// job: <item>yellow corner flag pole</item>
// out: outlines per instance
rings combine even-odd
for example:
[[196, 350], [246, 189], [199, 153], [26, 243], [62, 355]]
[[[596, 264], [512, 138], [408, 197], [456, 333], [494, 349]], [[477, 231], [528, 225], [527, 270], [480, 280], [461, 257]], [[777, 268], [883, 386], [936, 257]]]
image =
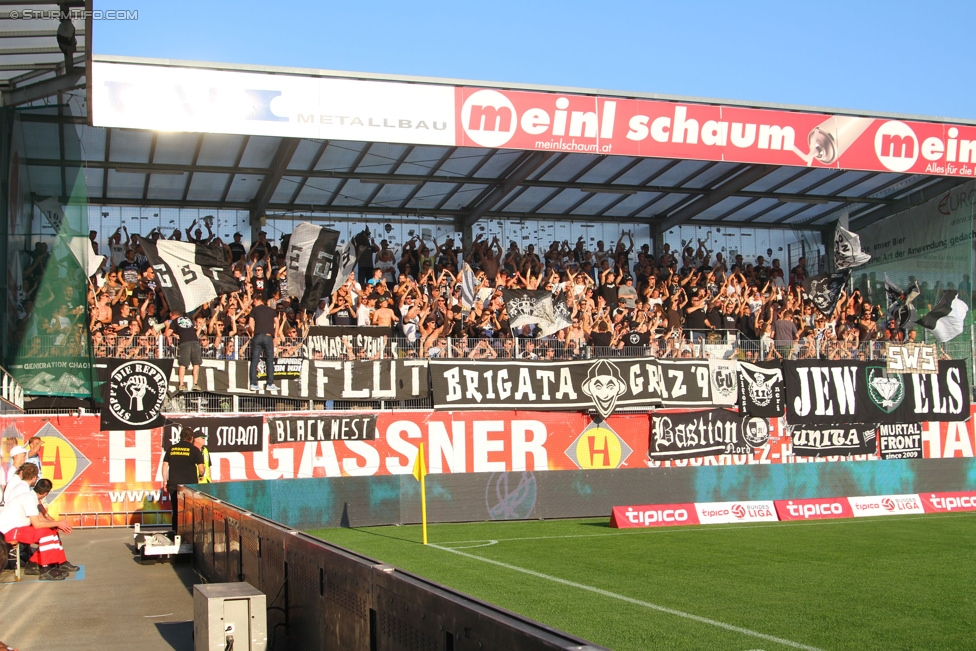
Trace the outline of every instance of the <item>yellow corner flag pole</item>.
[[421, 494], [422, 526], [422, 541], [424, 545], [428, 545], [427, 526], [426, 495], [425, 488], [425, 477], [427, 473], [424, 457], [424, 446], [421, 441], [413, 470], [413, 476], [420, 482]]

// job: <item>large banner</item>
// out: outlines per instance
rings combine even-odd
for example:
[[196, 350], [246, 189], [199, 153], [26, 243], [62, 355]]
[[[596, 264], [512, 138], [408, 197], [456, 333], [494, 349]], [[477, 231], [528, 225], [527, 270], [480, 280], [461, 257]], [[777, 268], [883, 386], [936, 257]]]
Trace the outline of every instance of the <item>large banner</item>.
[[269, 416], [267, 420], [270, 433], [269, 443], [278, 444], [289, 442], [330, 441], [355, 441], [376, 440], [376, 415], [346, 414], [339, 413], [327, 415], [310, 414], [306, 416]]
[[162, 409], [168, 390], [168, 378], [174, 370], [174, 359], [152, 360], [123, 360], [113, 359], [108, 362], [103, 390], [103, 405], [101, 411], [101, 429], [149, 429], [163, 425]]
[[[656, 414], [652, 415], [652, 441], [649, 457], [656, 460], [664, 460], [711, 456], [723, 454], [748, 454], [754, 449], [760, 448], [765, 441], [759, 442], [746, 436], [747, 422], [753, 418], [723, 409], [716, 410]], [[767, 428], [765, 421], [760, 427]]]
[[167, 418], [163, 434], [163, 447], [168, 450], [170, 446], [179, 442], [184, 431], [189, 431], [195, 434], [202, 434], [206, 439], [206, 446], [211, 454], [262, 451], [264, 443], [263, 429], [264, 419], [260, 416], [248, 416], [238, 415], [226, 416], [208, 415], [206, 416], [180, 416]]
[[738, 388], [735, 362], [726, 360], [661, 360], [654, 358], [602, 358], [589, 360], [554, 361], [504, 360], [469, 360], [465, 359], [431, 360], [431, 378], [435, 409], [496, 409], [501, 408], [543, 410], [563, 409], [595, 411], [605, 419], [619, 407], [699, 407], [730, 406], [736, 403]]
[[97, 377], [97, 373], [93, 369], [92, 360], [86, 357], [43, 357], [39, 355], [18, 359], [8, 369], [17, 379], [25, 394], [30, 395], [77, 397], [91, 397], [91, 388]]
[[671, 101], [550, 92], [359, 79], [111, 62], [102, 59], [91, 63], [91, 113], [94, 126], [197, 132], [230, 133], [298, 138], [585, 153], [718, 161], [970, 177], [976, 160], [976, 126]]
[[897, 374], [888, 372], [884, 362], [803, 360], [784, 362], [784, 375], [787, 394], [787, 421], [794, 425], [832, 425], [840, 423], [904, 423], [925, 420], [947, 421], [966, 420], [970, 413], [970, 396], [965, 360], [944, 360], [939, 362], [937, 374]]
[[[651, 458], [651, 420], [647, 414], [618, 414], [600, 422], [580, 412], [478, 411], [434, 412], [430, 411], [362, 412], [347, 411], [276, 414], [277, 418], [290, 418], [291, 428], [270, 427], [265, 415], [237, 414], [194, 417], [168, 414], [167, 419], [183, 426], [208, 428], [208, 442], [211, 452], [213, 481], [264, 480], [316, 477], [410, 475], [421, 442], [424, 446], [430, 473], [479, 473], [544, 472], [551, 470], [595, 470], [843, 462], [886, 464], [877, 453], [851, 456], [805, 457], [793, 454], [792, 443], [780, 419], [745, 421], [768, 424], [768, 431], [745, 429], [741, 436], [754, 446], [749, 452], [664, 460]], [[165, 439], [173, 436], [164, 429], [99, 431], [99, 416], [0, 416], [3, 435], [0, 463], [9, 464], [9, 448], [37, 434], [41, 439], [42, 474], [53, 481], [52, 511], [62, 514], [108, 514], [99, 522], [129, 523], [139, 520], [139, 513], [169, 510], [160, 472]], [[921, 451], [925, 459], [974, 458], [975, 442], [972, 419], [964, 422], [925, 422], [921, 424]], [[331, 425], [333, 419], [347, 419], [347, 430], [375, 416], [375, 439], [357, 440], [318, 436], [318, 421]], [[258, 419], [262, 419], [258, 449], [244, 452], [243, 447], [252, 444]], [[304, 437], [298, 436], [298, 420], [305, 420]]]
[[[326, 400], [410, 400], [426, 398], [430, 393], [426, 359], [355, 361], [304, 360], [299, 358], [283, 358], [275, 363], [275, 383], [279, 390], [276, 396], [299, 399]], [[248, 378], [250, 361], [240, 360], [214, 360], [204, 359], [199, 373], [199, 383], [203, 391], [227, 395], [271, 395], [264, 386], [266, 374], [261, 364], [258, 369], [259, 392], [250, 391]], [[178, 386], [175, 368], [170, 378], [170, 388], [175, 391]]]

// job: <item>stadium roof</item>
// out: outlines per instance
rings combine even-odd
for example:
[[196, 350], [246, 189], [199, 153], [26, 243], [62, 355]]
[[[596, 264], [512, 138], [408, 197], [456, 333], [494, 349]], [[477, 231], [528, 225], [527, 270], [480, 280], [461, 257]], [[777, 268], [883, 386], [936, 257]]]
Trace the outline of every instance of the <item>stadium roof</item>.
[[[266, 216], [282, 218], [319, 214], [453, 218], [460, 231], [482, 219], [523, 219], [642, 222], [661, 232], [680, 224], [824, 229], [847, 210], [854, 229], [942, 194], [968, 179], [954, 176], [884, 170], [654, 156], [527, 150], [451, 144], [428, 144], [234, 133], [199, 133], [114, 126], [93, 126], [88, 110], [93, 100], [90, 86], [84, 90], [63, 90], [62, 101], [47, 107], [36, 101], [21, 113], [25, 137], [44, 145], [33, 148], [25, 162], [37, 194], [68, 197], [64, 169], [83, 166], [90, 204], [249, 210], [255, 226]], [[325, 71], [98, 56], [95, 65], [118, 64], [192, 70], [379, 83], [392, 82], [413, 88], [452, 88], [452, 94], [485, 87], [526, 95], [565, 94], [625, 102], [660, 102], [734, 111], [788, 111], [818, 120], [831, 110], [590, 90]], [[892, 121], [921, 120], [944, 129], [931, 118], [846, 112], [850, 116]], [[67, 130], [78, 129], [82, 146], [76, 153], [64, 146]], [[63, 69], [51, 78], [66, 87], [70, 81]], [[971, 123], [955, 121], [964, 130]]]

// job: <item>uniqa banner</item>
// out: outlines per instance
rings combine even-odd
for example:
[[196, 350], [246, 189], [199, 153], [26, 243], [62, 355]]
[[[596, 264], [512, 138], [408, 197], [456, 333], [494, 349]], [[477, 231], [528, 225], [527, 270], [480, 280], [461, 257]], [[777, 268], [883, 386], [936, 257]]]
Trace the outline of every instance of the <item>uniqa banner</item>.
[[872, 454], [876, 452], [876, 426], [860, 424], [841, 424], [816, 426], [788, 425], [786, 429], [792, 440], [793, 454], [799, 456], [818, 457]]
[[944, 360], [939, 362], [937, 374], [903, 374], [889, 373], [883, 361], [852, 361], [801, 360], [783, 362], [784, 378], [787, 394], [787, 421], [794, 425], [805, 424], [832, 425], [838, 423], [901, 423], [923, 421], [960, 421], [969, 417], [970, 397], [965, 360]]

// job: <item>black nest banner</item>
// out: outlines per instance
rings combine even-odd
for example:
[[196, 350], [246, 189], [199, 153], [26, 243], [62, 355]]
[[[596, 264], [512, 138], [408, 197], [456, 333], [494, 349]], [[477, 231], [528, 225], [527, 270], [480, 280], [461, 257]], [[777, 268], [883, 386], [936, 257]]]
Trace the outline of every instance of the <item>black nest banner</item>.
[[750, 415], [769, 418], [781, 416], [784, 412], [786, 404], [786, 392], [781, 364], [777, 361], [753, 363], [739, 362], [738, 369], [739, 408]]
[[792, 451], [795, 456], [816, 457], [874, 454], [877, 448], [876, 426], [869, 424], [840, 424], [815, 426], [793, 425], [787, 426], [787, 433], [792, 437]]
[[377, 416], [373, 414], [349, 414], [294, 416], [282, 417], [268, 416], [269, 438], [271, 445], [289, 442], [371, 441], [376, 439], [376, 424]]
[[105, 371], [106, 381], [103, 388], [103, 406], [101, 410], [101, 430], [142, 430], [160, 427], [165, 423], [161, 411], [167, 394], [169, 378], [173, 367], [173, 359], [149, 360], [133, 360], [107, 359]]
[[883, 361], [847, 361], [803, 360], [784, 362], [784, 379], [787, 392], [787, 421], [793, 425], [833, 425], [837, 423], [900, 423], [934, 421], [963, 421], [970, 416], [970, 394], [964, 359], [939, 361], [938, 372], [933, 374], [889, 374]]
[[249, 452], [262, 451], [264, 446], [263, 425], [263, 417], [221, 416], [202, 416], [200, 417], [171, 417], [167, 419], [163, 439], [164, 450], [180, 441], [182, 432], [188, 431], [206, 436], [206, 447], [212, 453]]

